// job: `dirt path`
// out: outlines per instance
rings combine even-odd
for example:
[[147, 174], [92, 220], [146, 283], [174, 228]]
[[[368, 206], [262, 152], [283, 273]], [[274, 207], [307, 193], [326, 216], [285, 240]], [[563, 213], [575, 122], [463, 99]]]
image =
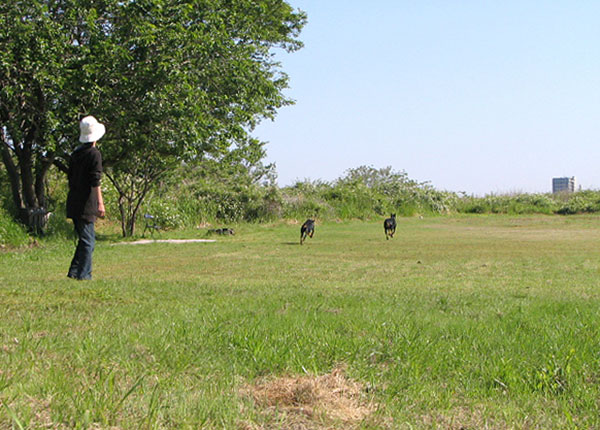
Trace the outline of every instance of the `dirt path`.
[[207, 242], [209, 243], [216, 242], [216, 240], [206, 239], [161, 239], [157, 240], [149, 239], [141, 240], [131, 242], [119, 242], [112, 245], [136, 245], [140, 244], [161, 243], [174, 243], [178, 244], [183, 243], [190, 243]]

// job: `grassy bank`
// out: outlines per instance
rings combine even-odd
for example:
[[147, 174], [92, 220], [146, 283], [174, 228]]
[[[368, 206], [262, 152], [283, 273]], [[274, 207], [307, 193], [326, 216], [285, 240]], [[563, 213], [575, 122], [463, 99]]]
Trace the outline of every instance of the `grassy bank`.
[[13, 217], [0, 206], [0, 251], [7, 249], [12, 249], [24, 246], [30, 242], [30, 240], [23, 226], [14, 221]]
[[[600, 218], [591, 216], [561, 217], [459, 216], [400, 220], [396, 238], [386, 242], [381, 223], [354, 222], [317, 224], [315, 237], [299, 247], [299, 224], [241, 225], [233, 237], [218, 237], [217, 243], [117, 245], [102, 239], [96, 247], [94, 281], [82, 283], [65, 279], [73, 244], [57, 241], [31, 251], [0, 255], [0, 428], [154, 429], [397, 428], [407, 429], [446, 428], [596, 428], [600, 423], [598, 411], [600, 359], [598, 342]], [[204, 237], [204, 233], [194, 230], [162, 235], [192, 238]], [[326, 399], [325, 391], [338, 393], [336, 399]]]

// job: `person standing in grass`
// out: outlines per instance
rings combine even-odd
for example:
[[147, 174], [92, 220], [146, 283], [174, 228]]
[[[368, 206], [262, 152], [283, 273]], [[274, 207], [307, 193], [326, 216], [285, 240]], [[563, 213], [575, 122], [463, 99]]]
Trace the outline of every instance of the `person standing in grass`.
[[81, 145], [74, 150], [70, 157], [68, 173], [69, 190], [67, 200], [67, 218], [72, 219], [75, 231], [78, 237], [78, 243], [67, 276], [74, 279], [83, 280], [90, 280], [92, 276], [92, 256], [95, 245], [95, 232], [94, 223], [98, 217], [104, 217], [105, 209], [100, 184], [102, 173], [102, 156], [96, 145], [98, 140], [105, 134], [105, 126], [97, 121], [93, 116], [87, 116], [80, 121], [80, 139]]

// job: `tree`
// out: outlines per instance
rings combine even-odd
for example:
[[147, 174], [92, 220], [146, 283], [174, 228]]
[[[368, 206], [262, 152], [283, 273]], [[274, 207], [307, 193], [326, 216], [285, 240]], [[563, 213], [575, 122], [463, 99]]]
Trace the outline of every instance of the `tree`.
[[30, 211], [46, 205], [44, 183], [48, 170], [53, 163], [62, 137], [61, 116], [64, 106], [60, 97], [69, 69], [64, 66], [69, 64], [73, 48], [69, 41], [69, 35], [53, 22], [43, 2], [17, 1], [0, 4], [0, 151], [11, 187], [13, 200], [21, 220], [27, 222]]
[[282, 95], [289, 81], [273, 57], [273, 47], [293, 51], [301, 47], [298, 35], [306, 19], [303, 12], [296, 11], [282, 0], [51, 0], [32, 0], [25, 2], [18, 1], [0, 6], [2, 17], [0, 33], [0, 82], [3, 88], [0, 98], [0, 122], [3, 132], [3, 161], [10, 175], [15, 205], [26, 210], [44, 205], [43, 198], [29, 176], [43, 179], [49, 165], [63, 166], [77, 131], [73, 124], [78, 113], [92, 113], [107, 125], [107, 133], [101, 144], [108, 176], [119, 192], [124, 236], [134, 233], [136, 212], [148, 190], [159, 178], [183, 160], [201, 159], [209, 155], [218, 157], [254, 144], [249, 134], [260, 120], [274, 117], [277, 109], [291, 102]]
[[407, 173], [403, 171], [399, 172], [394, 171], [391, 166], [378, 169], [374, 167], [365, 165], [353, 168], [347, 170], [344, 177], [337, 180], [341, 183], [354, 183], [359, 182], [372, 189], [378, 189], [383, 190], [392, 187], [412, 187], [420, 185], [416, 181], [409, 179]]
[[[163, 218], [165, 225], [184, 221], [218, 221], [222, 222], [261, 221], [271, 220], [281, 215], [281, 200], [279, 191], [275, 184], [276, 180], [275, 164], [263, 164], [264, 150], [261, 142], [254, 140], [242, 148], [237, 148], [221, 157], [209, 157], [179, 166], [173, 175], [170, 174], [162, 180], [159, 189], [153, 191], [149, 199], [149, 206], [154, 213]], [[178, 214], [173, 213], [175, 207]]]

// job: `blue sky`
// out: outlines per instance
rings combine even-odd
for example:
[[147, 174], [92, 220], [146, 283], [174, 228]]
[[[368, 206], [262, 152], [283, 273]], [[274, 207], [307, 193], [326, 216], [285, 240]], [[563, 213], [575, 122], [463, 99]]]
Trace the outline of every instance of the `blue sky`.
[[280, 110], [275, 120], [262, 123], [253, 134], [267, 143], [267, 160], [276, 163], [280, 186], [305, 179], [333, 181], [350, 168], [367, 165], [406, 171], [411, 179], [430, 182], [439, 189], [479, 194], [510, 192], [549, 192], [553, 176], [575, 176], [582, 188], [600, 188], [600, 12], [600, 1], [524, 1], [372, 0], [288, 0], [291, 5], [308, 13], [308, 23], [300, 36], [306, 46], [296, 53], [276, 55], [291, 78], [286, 94], [297, 102]]

